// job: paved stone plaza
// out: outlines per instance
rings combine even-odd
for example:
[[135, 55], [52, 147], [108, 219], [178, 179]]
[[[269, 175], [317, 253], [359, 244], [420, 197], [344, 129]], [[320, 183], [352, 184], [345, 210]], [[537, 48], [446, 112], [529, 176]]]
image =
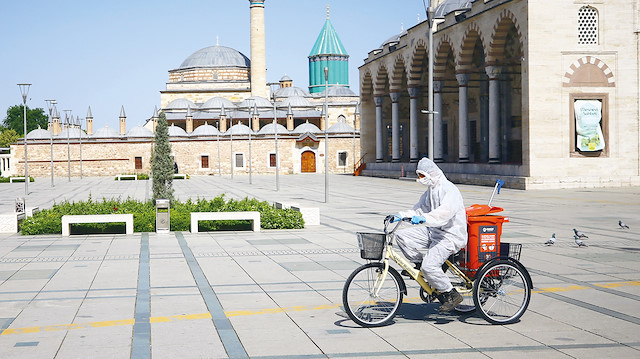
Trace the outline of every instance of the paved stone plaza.
[[[324, 175], [282, 175], [279, 193], [273, 176], [244, 176], [203, 176], [174, 182], [177, 198], [211, 198], [222, 192], [232, 198], [253, 197], [271, 202], [286, 201], [320, 209], [321, 224], [301, 230], [268, 230], [260, 232], [227, 232], [114, 235], [38, 236], [0, 235], [0, 358], [381, 358], [543, 358], [640, 358], [640, 188], [626, 188], [526, 191], [504, 189], [492, 204], [503, 207], [512, 222], [504, 224], [502, 240], [524, 244], [521, 261], [531, 272], [535, 288], [529, 308], [519, 323], [503, 326], [490, 325], [478, 315], [438, 315], [437, 304], [422, 304], [415, 285], [408, 280], [409, 292], [393, 325], [368, 330], [354, 325], [341, 309], [342, 286], [348, 274], [363, 262], [358, 253], [355, 231], [379, 231], [385, 215], [411, 206], [425, 188], [412, 181], [333, 175], [329, 177], [329, 202], [324, 204]], [[28, 206], [50, 207], [53, 202], [118, 196], [145, 199], [150, 197], [151, 181], [115, 181], [111, 178], [56, 178], [56, 188], [50, 188], [50, 178], [39, 178], [29, 186]], [[0, 212], [13, 212], [14, 198], [24, 196], [24, 183], [0, 184]], [[488, 187], [460, 186], [466, 205], [487, 202], [492, 190]], [[574, 227], [587, 233], [589, 248], [578, 248], [572, 239]], [[542, 244], [555, 232], [558, 243], [550, 248]], [[627, 231], [618, 227], [619, 218], [631, 227]]]

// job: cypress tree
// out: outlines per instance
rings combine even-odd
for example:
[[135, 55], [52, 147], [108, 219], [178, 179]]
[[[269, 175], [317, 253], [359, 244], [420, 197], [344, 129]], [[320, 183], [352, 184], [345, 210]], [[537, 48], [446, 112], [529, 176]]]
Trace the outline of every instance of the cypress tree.
[[171, 156], [171, 145], [169, 141], [167, 120], [165, 113], [160, 113], [156, 128], [153, 151], [152, 152], [152, 182], [153, 198], [154, 204], [156, 199], [168, 199], [173, 200], [173, 190], [172, 185], [174, 169], [173, 162]]

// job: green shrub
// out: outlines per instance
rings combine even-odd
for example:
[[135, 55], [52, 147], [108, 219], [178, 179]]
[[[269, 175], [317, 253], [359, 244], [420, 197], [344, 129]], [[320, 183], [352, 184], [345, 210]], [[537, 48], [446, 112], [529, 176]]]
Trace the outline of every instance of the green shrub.
[[[9, 183], [11, 177], [24, 177], [22, 176], [12, 176], [10, 177], [0, 177], [0, 183]], [[14, 179], [14, 183], [17, 182], [23, 182], [25, 181], [21, 179], [17, 180]], [[34, 182], [34, 178], [30, 176], [29, 177], [30, 181], [28, 182]]]
[[[155, 205], [153, 201], [142, 202], [129, 198], [125, 200], [117, 199], [104, 199], [100, 201], [93, 201], [90, 196], [87, 201], [73, 202], [66, 201], [58, 204], [49, 209], [44, 209], [23, 221], [21, 229], [23, 235], [47, 234], [61, 233], [61, 216], [66, 215], [130, 213], [134, 214], [134, 232], [155, 232]], [[240, 200], [231, 199], [226, 201], [223, 194], [210, 200], [203, 199], [189, 200], [185, 202], [174, 201], [170, 210], [170, 230], [175, 231], [190, 231], [190, 212], [247, 211], [259, 211], [261, 215], [261, 229], [295, 229], [304, 227], [304, 222], [300, 213], [290, 209], [277, 209], [265, 202], [247, 198]], [[230, 221], [201, 221], [199, 228], [203, 231], [209, 231], [229, 229], [247, 229], [251, 221], [228, 220]], [[111, 233], [115, 230], [120, 230], [121, 225], [109, 223], [93, 224], [74, 225], [73, 232]]]

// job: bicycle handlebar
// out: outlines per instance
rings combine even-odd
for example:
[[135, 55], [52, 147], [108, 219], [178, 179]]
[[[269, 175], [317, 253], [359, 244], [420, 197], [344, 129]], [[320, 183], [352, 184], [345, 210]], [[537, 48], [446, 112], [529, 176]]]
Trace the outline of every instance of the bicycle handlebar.
[[403, 222], [406, 222], [411, 223], [412, 217], [404, 217], [402, 218], [398, 221], [395, 222], [397, 223], [390, 232], [388, 229], [389, 224], [394, 223], [390, 220], [393, 219], [393, 216], [386, 216], [384, 220], [384, 230], [385, 234], [393, 234], [400, 226]]

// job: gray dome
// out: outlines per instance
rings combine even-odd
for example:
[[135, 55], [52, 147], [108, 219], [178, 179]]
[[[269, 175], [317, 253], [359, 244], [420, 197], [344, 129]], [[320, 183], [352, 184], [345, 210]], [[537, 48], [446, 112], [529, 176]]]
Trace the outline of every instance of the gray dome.
[[344, 122], [338, 122], [328, 128], [327, 132], [330, 133], [353, 133], [353, 128]]
[[154, 133], [150, 130], [146, 128], [140, 126], [136, 126], [127, 132], [127, 137], [137, 138], [148, 137], [154, 137]]
[[62, 138], [68, 138], [66, 137], [73, 138], [80, 138], [81, 135], [83, 139], [87, 137], [86, 133], [78, 128], [72, 127], [74, 128], [65, 129], [58, 134], [57, 137]]
[[[333, 85], [328, 88], [328, 96], [331, 97], [357, 97], [358, 95], [354, 93], [351, 89], [345, 86], [337, 85]], [[318, 97], [323, 97], [325, 96], [324, 91], [314, 94]]]
[[191, 134], [191, 136], [216, 136], [219, 134], [219, 130], [215, 127], [211, 125], [205, 124], [196, 128]]
[[285, 74], [279, 81], [281, 82], [292, 81], [292, 80], [289, 76]]
[[203, 104], [200, 107], [201, 110], [210, 110], [214, 109], [219, 111], [224, 103], [225, 110], [234, 109], [238, 106], [233, 104], [230, 100], [220, 97], [213, 97], [208, 100]]
[[[258, 132], [258, 134], [263, 135], [271, 135], [275, 133], [274, 126], [274, 123], [269, 123], [261, 128]], [[277, 133], [280, 134], [289, 134], [289, 131], [283, 126], [279, 124], [278, 123], [276, 127], [277, 129]]]
[[309, 97], [311, 96], [309, 92], [305, 90], [298, 87], [292, 86], [293, 87], [288, 87], [280, 88], [277, 90], [275, 92], [276, 97], [287, 97], [296, 96], [305, 97]]
[[187, 137], [188, 135], [185, 130], [178, 126], [176, 126], [173, 124], [170, 126], [168, 126], [168, 135], [171, 137]]
[[254, 108], [254, 105], [257, 105], [258, 108], [272, 108], [273, 104], [267, 99], [263, 97], [256, 96], [252, 96], [242, 101], [238, 106], [238, 108]]
[[390, 43], [397, 42], [395, 43], [399, 42], [400, 38], [406, 34], [408, 33], [406, 32], [408, 31], [404, 30], [402, 32], [391, 37], [386, 40], [382, 43], [380, 47], [382, 48], [386, 45]]
[[303, 97], [299, 96], [292, 96], [283, 100], [280, 104], [280, 106], [287, 106], [291, 105], [291, 107], [312, 107], [314, 106], [310, 101]]
[[120, 137], [120, 136], [119, 132], [114, 129], [107, 127], [97, 129], [93, 135], [94, 138], [109, 138]]
[[49, 139], [51, 139], [52, 136], [50, 132], [46, 130], [39, 128], [29, 132], [26, 136], [28, 140]]
[[292, 132], [294, 134], [303, 134], [308, 132], [311, 133], [322, 133], [322, 131], [316, 126], [315, 125], [308, 122], [306, 122], [296, 127]]
[[223, 46], [211, 46], [198, 50], [184, 60], [179, 69], [204, 67], [208, 68], [213, 67], [237, 67], [250, 68], [250, 60], [245, 55], [234, 49]]
[[199, 107], [189, 100], [184, 98], [180, 98], [170, 102], [164, 109], [167, 110], [186, 110], [189, 106], [191, 109], [195, 109]]
[[454, 11], [463, 10], [467, 10], [471, 9], [472, 4], [473, 0], [445, 0], [436, 7], [434, 15], [435, 18], [443, 18], [449, 13]]
[[247, 135], [250, 133], [254, 133], [248, 126], [241, 123], [239, 124], [235, 124], [224, 133], [226, 135]]

